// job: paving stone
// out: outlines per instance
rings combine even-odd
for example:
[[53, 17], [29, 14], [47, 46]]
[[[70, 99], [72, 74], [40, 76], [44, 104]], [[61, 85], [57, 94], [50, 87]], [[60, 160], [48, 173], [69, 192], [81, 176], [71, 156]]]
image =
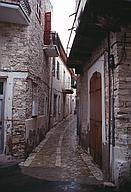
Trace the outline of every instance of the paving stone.
[[23, 172], [37, 178], [44, 179], [46, 179], [50, 181], [67, 181], [76, 180], [80, 182], [86, 183], [90, 182], [95, 183], [99, 183], [103, 182], [103, 176], [101, 171], [92, 163], [91, 158], [90, 156], [85, 153], [84, 152], [78, 144], [77, 132], [76, 127], [76, 117], [74, 116], [70, 116], [70, 118], [68, 118], [60, 124], [52, 129], [46, 138], [45, 137], [46, 142], [44, 141], [40, 144], [40, 148], [38, 145], [38, 150], [35, 150], [35, 155], [30, 155], [28, 159], [22, 164], [21, 165]]

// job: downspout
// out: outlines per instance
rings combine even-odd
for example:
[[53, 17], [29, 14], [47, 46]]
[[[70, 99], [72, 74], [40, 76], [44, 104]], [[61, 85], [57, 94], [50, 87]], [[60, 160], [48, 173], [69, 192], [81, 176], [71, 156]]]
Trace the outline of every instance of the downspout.
[[48, 121], [49, 123], [48, 128], [48, 132], [51, 128], [51, 124], [52, 116], [52, 98], [53, 94], [52, 96], [53, 90], [52, 91], [53, 87], [53, 77], [52, 64], [51, 67], [51, 73], [50, 86], [50, 95], [49, 99], [50, 97], [49, 106], [49, 121]]
[[109, 139], [108, 144], [108, 172], [109, 170], [108, 175], [108, 180], [110, 180], [111, 173], [110, 170], [110, 153], [111, 149], [110, 151], [111, 139], [111, 77], [110, 62], [110, 54], [111, 56], [110, 49], [110, 32], [108, 32], [108, 38], [107, 36], [108, 40], [107, 38], [108, 44], [108, 72], [109, 82], [108, 80], [109, 88], [108, 93], [109, 97], [109, 101], [108, 112], [109, 116], [108, 125], [109, 123], [108, 135]]
[[[112, 180], [114, 180], [114, 154], [115, 138], [115, 120], [114, 103], [114, 98], [115, 100], [114, 93], [114, 67], [115, 69], [114, 57], [111, 53], [111, 51], [110, 44], [111, 46], [110, 39], [110, 32], [108, 32], [108, 67], [109, 83], [109, 133], [108, 131], [109, 139], [109, 144], [108, 149], [109, 153], [108, 160], [108, 168], [109, 172], [108, 176], [109, 178], [107, 179]], [[112, 153], [112, 167], [110, 170], [111, 156], [110, 158], [111, 151]], [[111, 150], [111, 143], [112, 144], [112, 152]], [[111, 76], [112, 74], [112, 78], [111, 80]], [[112, 134], [111, 136], [111, 132], [112, 130]]]
[[[114, 91], [114, 65], [112, 67], [112, 181], [114, 181], [114, 162], [115, 158], [114, 160], [114, 154], [115, 140], [115, 117], [114, 104], [115, 100]], [[113, 63], [114, 64], [114, 60]]]

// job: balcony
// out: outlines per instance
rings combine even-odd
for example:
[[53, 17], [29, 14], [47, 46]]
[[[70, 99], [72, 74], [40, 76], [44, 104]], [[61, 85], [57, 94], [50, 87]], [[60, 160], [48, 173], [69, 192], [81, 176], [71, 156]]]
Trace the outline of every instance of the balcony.
[[65, 94], [73, 94], [74, 93], [72, 88], [68, 89], [70, 88], [66, 88], [62, 90], [62, 93]]
[[44, 35], [44, 49], [43, 47], [45, 54], [49, 57], [57, 57], [59, 56], [58, 45], [58, 36], [56, 32], [46, 32], [45, 30]]
[[25, 25], [29, 25], [30, 21], [30, 18], [29, 17], [31, 13], [31, 10], [28, 0], [2, 0], [4, 1], [0, 1], [0, 22], [14, 23], [16, 24]]
[[68, 67], [76, 69], [75, 73], [77, 74], [81, 74], [83, 70], [84, 65], [91, 62], [90, 61], [93, 52], [101, 43], [105, 38], [107, 36], [107, 32], [120, 32], [121, 26], [126, 26], [126, 25], [131, 23], [131, 0], [106, 0], [108, 1], [102, 0], [89, 0], [85, 5], [83, 11], [80, 16], [79, 19], [79, 24], [76, 30], [76, 33], [69, 56], [67, 62]]
[[74, 93], [72, 88], [71, 87], [71, 83], [67, 82], [65, 82], [64, 87], [62, 90], [62, 93], [65, 94], [73, 94]]
[[72, 88], [68, 89], [64, 89], [62, 90], [63, 94], [73, 94], [74, 93]]

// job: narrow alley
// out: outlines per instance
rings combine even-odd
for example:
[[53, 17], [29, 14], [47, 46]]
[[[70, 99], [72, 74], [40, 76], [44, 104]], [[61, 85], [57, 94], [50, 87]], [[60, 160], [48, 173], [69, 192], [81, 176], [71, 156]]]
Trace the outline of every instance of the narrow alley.
[[131, 191], [131, 0], [83, 0], [68, 0], [64, 1], [48, 0], [2, 0], [0, 3], [0, 192], [115, 192], [126, 192]]
[[25, 162], [20, 162], [19, 166], [15, 165], [1, 168], [0, 175], [1, 179], [0, 184], [2, 191], [7, 192], [23, 191], [28, 192], [84, 192], [107, 191], [114, 191], [115, 188], [104, 186], [103, 183], [104, 182], [102, 172], [92, 163], [91, 158], [86, 154], [82, 150], [78, 144], [77, 136], [76, 123], [76, 117], [73, 115], [71, 115], [58, 125], [50, 130], [46, 137], [34, 151], [30, 155]]
[[96, 168], [95, 172], [92, 172], [95, 170], [91, 170], [94, 168], [92, 163], [91, 165], [91, 159], [88, 159], [88, 163], [90, 160], [90, 168], [87, 166], [85, 158], [81, 148], [78, 146], [76, 125], [76, 117], [72, 116], [70, 116], [62, 123], [61, 123], [55, 127], [48, 133], [46, 138], [42, 142], [36, 149], [34, 153], [31, 154], [23, 164], [21, 162], [21, 165], [23, 172], [32, 176], [40, 179], [44, 179], [50, 181], [77, 181], [81, 183], [97, 184], [101, 183], [103, 179], [102, 174], [100, 170]]

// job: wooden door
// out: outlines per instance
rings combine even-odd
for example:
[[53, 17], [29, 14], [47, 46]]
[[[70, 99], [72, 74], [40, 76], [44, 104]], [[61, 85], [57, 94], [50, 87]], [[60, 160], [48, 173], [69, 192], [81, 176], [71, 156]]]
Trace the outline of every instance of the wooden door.
[[102, 104], [101, 87], [101, 74], [97, 72], [95, 72], [92, 77], [90, 81], [90, 152], [95, 162], [101, 167], [102, 165]]

